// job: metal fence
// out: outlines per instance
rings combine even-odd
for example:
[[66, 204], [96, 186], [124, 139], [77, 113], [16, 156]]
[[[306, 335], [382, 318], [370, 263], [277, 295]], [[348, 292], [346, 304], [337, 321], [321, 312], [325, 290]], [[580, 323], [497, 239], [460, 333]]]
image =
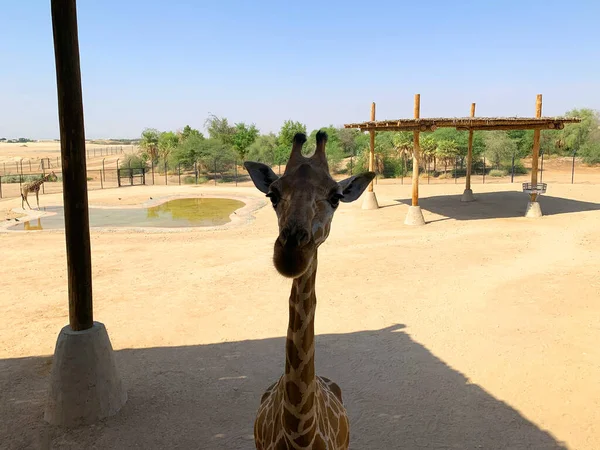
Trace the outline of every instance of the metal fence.
[[[89, 189], [93, 190], [141, 185], [235, 185], [250, 182], [250, 178], [243, 166], [243, 161], [224, 158], [208, 158], [187, 163], [174, 164], [165, 160], [143, 166], [123, 165], [121, 158], [98, 157], [88, 160], [87, 180]], [[11, 198], [20, 197], [22, 187], [52, 172], [56, 175], [55, 181], [49, 180], [42, 184], [40, 190], [40, 194], [61, 193], [62, 189], [60, 160], [45, 158], [36, 165], [32, 164], [6, 163], [0, 166], [0, 198]], [[560, 158], [560, 165], [556, 164], [556, 157], [551, 165], [547, 165], [542, 154], [539, 166], [538, 182], [557, 183], [581, 183], [600, 182], [600, 167], [588, 167], [576, 158]], [[483, 158], [473, 161], [471, 182], [475, 184], [482, 183], [518, 183], [529, 180], [530, 162], [526, 161], [516, 161], [509, 167], [496, 168]], [[437, 161], [434, 168], [434, 162], [422, 160], [420, 166], [420, 184], [448, 183], [463, 183], [466, 175], [466, 162], [463, 157], [452, 161]], [[401, 184], [411, 184], [412, 164], [410, 159], [403, 160], [399, 176], [390, 176], [386, 171], [385, 162], [376, 155], [376, 184], [385, 178], [390, 182]], [[339, 165], [340, 172], [334, 178], [343, 178], [362, 170], [356, 163], [356, 159], [348, 159]], [[260, 161], [272, 167], [275, 173], [281, 175], [285, 169], [285, 165], [274, 164], [267, 161]]]

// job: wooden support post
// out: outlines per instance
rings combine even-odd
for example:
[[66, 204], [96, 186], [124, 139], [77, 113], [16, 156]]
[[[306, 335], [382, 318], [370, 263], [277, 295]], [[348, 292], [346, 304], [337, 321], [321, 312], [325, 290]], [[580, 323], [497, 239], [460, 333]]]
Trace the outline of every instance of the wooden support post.
[[[540, 138], [541, 130], [535, 128], [533, 138], [532, 161], [531, 180], [532, 186], [535, 190], [538, 180], [538, 166], [540, 147]], [[538, 94], [536, 98], [536, 118], [542, 118], [542, 95]], [[531, 202], [535, 202], [537, 198], [537, 194], [535, 193], [530, 194], [531, 198]]]
[[[419, 184], [419, 172], [420, 150], [420, 146], [419, 139], [420, 135], [419, 131], [413, 131], [413, 165], [412, 188], [412, 206], [418, 206]], [[415, 94], [414, 103], [414, 118], [417, 119], [420, 117], [420, 94]]]
[[[420, 149], [419, 139], [420, 133], [419, 131], [413, 131], [413, 166], [412, 189], [412, 201], [406, 216], [404, 224], [413, 226], [424, 225], [425, 221], [420, 207], [418, 203], [419, 201], [419, 171]], [[420, 114], [420, 94], [415, 94], [414, 103], [414, 118], [419, 120]]]
[[[473, 129], [469, 129], [468, 144], [468, 148], [466, 170], [466, 180], [465, 189], [461, 198], [461, 202], [470, 202], [474, 200], [474, 199], [471, 187], [471, 179], [473, 159], [473, 135], [474, 133]], [[471, 103], [470, 117], [473, 118], [475, 117], [475, 113], [476, 103]]]
[[[379, 207], [376, 196], [373, 189], [374, 181], [372, 180], [369, 185], [364, 195], [364, 199], [362, 205], [362, 209], [378, 209]], [[374, 129], [369, 131], [370, 137], [369, 167], [369, 171], [374, 172], [375, 170], [375, 133]], [[371, 111], [370, 120], [375, 122], [376, 112], [376, 106], [374, 101], [371, 106]]]
[[[469, 129], [468, 146], [467, 162], [466, 181], [466, 189], [471, 189], [471, 176], [473, 156], [473, 137], [474, 131]], [[470, 117], [475, 117], [475, 112], [476, 104], [472, 102], [471, 106]]]
[[69, 315], [70, 326], [75, 332], [91, 328], [93, 324], [91, 255], [86, 172], [86, 156], [80, 64], [75, 0], [65, 1], [52, 0], [51, 4], [56, 70], [63, 183], [63, 191], [68, 277]]
[[76, 0], [51, 0], [51, 11], [57, 81], [58, 106], [63, 182], [63, 191], [69, 302], [69, 324], [63, 327], [57, 339], [51, 368], [44, 420], [53, 425], [72, 427], [87, 425], [117, 413], [128, 398], [117, 369], [112, 347], [106, 328], [102, 323], [93, 321], [92, 306], [92, 280], [84, 123], [77, 24]]
[[[370, 137], [370, 142], [369, 165], [369, 171], [374, 171], [375, 167], [375, 131], [369, 131]], [[371, 122], [376, 120], [376, 107], [375, 102], [372, 102], [371, 109], [370, 118]], [[373, 187], [374, 181], [372, 180], [368, 187], [368, 192], [373, 192]]]

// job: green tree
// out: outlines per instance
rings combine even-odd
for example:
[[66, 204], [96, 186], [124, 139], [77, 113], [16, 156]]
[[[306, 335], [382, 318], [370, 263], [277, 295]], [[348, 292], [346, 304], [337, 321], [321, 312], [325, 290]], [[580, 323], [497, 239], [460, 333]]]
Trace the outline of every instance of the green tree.
[[204, 137], [200, 131], [196, 129], [191, 128], [189, 125], [186, 125], [180, 134], [180, 141], [184, 141], [189, 138], [193, 136], [196, 137]]
[[288, 157], [292, 145], [293, 139], [296, 133], [301, 132], [306, 134], [306, 125], [302, 124], [302, 123], [290, 120], [286, 120], [282, 126], [278, 135], [278, 145], [283, 147], [288, 148]]
[[158, 158], [158, 145], [160, 133], [157, 129], [151, 128], [145, 128], [142, 132], [140, 141], [139, 146], [143, 150], [142, 155], [146, 160], [156, 161]]
[[235, 133], [235, 127], [229, 125], [227, 118], [220, 118], [213, 114], [209, 114], [209, 117], [206, 119], [205, 124], [211, 139], [217, 139], [221, 141], [225, 146], [231, 146], [233, 142], [233, 137]]
[[201, 158], [203, 154], [204, 143], [205, 139], [201, 133], [196, 134], [191, 132], [190, 135], [175, 148], [171, 155], [172, 166], [174, 167], [181, 163], [188, 170], [193, 168], [195, 162]]
[[259, 131], [253, 123], [249, 126], [242, 122], [235, 125], [235, 133], [232, 139], [232, 144], [241, 159], [245, 159], [249, 146], [253, 144], [259, 135]]
[[179, 137], [173, 131], [169, 131], [160, 133], [158, 140], [158, 148], [159, 156], [164, 159], [168, 158], [172, 151], [178, 146], [179, 142]]
[[275, 164], [276, 158], [277, 138], [275, 134], [271, 133], [267, 135], [259, 135], [255, 141], [248, 147], [246, 157], [248, 160], [261, 162], [271, 166]]
[[448, 164], [452, 164], [460, 154], [461, 152], [458, 145], [454, 140], [444, 139], [437, 141], [437, 147], [435, 151], [436, 157], [444, 162], [444, 171], [447, 172]]
[[[438, 144], [434, 138], [431, 134], [426, 134], [419, 138], [420, 151], [423, 156], [424, 162], [433, 161], [433, 169], [435, 172], [436, 168], [437, 158], [438, 156], [436, 152]], [[445, 142], [444, 140], [440, 142]], [[412, 148], [412, 142], [411, 145]]]
[[[578, 117], [581, 119], [581, 123], [566, 124], [561, 134], [561, 140], [563, 141], [565, 150], [570, 153], [574, 150], [581, 148], [588, 143], [588, 139], [593, 132], [596, 133], [600, 124], [600, 117], [598, 111], [590, 109], [574, 109], [564, 114], [568, 117]], [[595, 140], [595, 134], [591, 137]]]
[[504, 131], [488, 131], [484, 138], [485, 144], [485, 156], [495, 168], [499, 168], [502, 163], [508, 162], [517, 151], [517, 142], [515, 139], [511, 139], [509, 135]]

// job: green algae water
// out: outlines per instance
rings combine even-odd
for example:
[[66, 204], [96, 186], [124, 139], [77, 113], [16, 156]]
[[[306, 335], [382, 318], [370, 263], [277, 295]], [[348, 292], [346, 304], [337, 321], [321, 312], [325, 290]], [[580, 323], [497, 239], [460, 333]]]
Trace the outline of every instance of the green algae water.
[[[245, 205], [242, 201], [232, 199], [214, 198], [183, 198], [171, 200], [155, 206], [144, 208], [121, 208], [115, 209], [89, 208], [89, 215], [90, 227], [146, 227], [167, 228], [219, 226], [230, 222], [230, 215]], [[64, 207], [44, 207], [43, 211], [50, 212], [55, 214], [21, 223], [10, 228], [12, 230], [26, 231], [31, 230], [56, 229], [64, 228]]]

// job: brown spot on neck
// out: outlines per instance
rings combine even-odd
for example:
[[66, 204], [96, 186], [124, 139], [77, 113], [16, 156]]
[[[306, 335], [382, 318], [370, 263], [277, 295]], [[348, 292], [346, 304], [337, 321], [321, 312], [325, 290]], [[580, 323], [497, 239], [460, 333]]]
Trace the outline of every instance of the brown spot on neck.
[[[311, 414], [314, 408], [316, 382], [314, 362], [314, 317], [316, 306], [315, 285], [317, 266], [317, 260], [315, 256], [304, 274], [293, 281], [289, 303], [289, 323], [286, 344], [286, 355], [284, 400], [290, 410], [299, 415]], [[292, 419], [291, 414], [284, 415], [284, 426], [291, 431], [297, 431], [297, 420]]]

